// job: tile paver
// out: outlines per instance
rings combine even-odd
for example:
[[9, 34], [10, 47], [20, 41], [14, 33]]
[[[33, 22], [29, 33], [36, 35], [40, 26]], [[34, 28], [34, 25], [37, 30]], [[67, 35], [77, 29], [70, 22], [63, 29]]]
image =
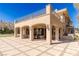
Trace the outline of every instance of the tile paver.
[[[20, 54], [16, 54], [15, 56], [26, 56], [26, 54], [22, 53], [18, 53]], [[27, 54], [27, 56], [28, 56], [28, 55]]]
[[45, 53], [40, 54], [39, 57], [40, 55], [43, 56], [54, 56], [52, 55], [51, 55], [45, 52]]
[[73, 55], [66, 53], [64, 53], [63, 56], [73, 56]]
[[47, 48], [43, 46], [38, 46], [40, 47], [35, 48], [43, 52], [44, 51], [48, 49], [49, 48]]
[[47, 51], [49, 53], [53, 55], [58, 56], [61, 54], [61, 51], [53, 49], [51, 49]]
[[8, 55], [12, 56], [17, 54], [21, 52], [15, 49], [12, 50], [8, 50], [10, 51], [3, 52], [3, 55], [10, 56]]
[[23, 46], [18, 48], [19, 50], [24, 52], [28, 50], [33, 49], [27, 46]]
[[26, 54], [33, 56], [37, 55], [41, 53], [39, 50], [33, 49], [32, 50], [26, 51]]
[[1, 37], [0, 40], [0, 55], [3, 56], [78, 56], [79, 54], [79, 43], [77, 41], [73, 42], [61, 43], [57, 44], [47, 45], [45, 40], [37, 40], [31, 41], [28, 39], [23, 39], [11, 37]]
[[78, 51], [69, 49], [68, 50], [67, 48], [65, 52], [73, 55], [77, 54]]

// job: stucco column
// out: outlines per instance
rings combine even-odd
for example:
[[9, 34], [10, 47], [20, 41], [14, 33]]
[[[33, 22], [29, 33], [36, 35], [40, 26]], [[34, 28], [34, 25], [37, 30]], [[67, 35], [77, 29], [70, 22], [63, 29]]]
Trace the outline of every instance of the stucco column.
[[23, 29], [24, 28], [20, 27], [20, 38], [23, 39]]
[[17, 37], [17, 28], [14, 28], [14, 37]]
[[61, 27], [60, 35], [60, 39], [64, 38], [63, 37], [63, 29]]
[[29, 37], [31, 41], [34, 39], [33, 36], [34, 38], [33, 29], [30, 25], [30, 37]]
[[47, 44], [51, 44], [52, 42], [52, 27], [49, 25], [47, 25], [46, 32], [46, 36]]
[[59, 29], [60, 28], [56, 27], [55, 32], [55, 40], [58, 41], [59, 39]]
[[22, 30], [23, 32], [23, 38], [24, 38], [26, 34], [25, 28], [24, 26]]

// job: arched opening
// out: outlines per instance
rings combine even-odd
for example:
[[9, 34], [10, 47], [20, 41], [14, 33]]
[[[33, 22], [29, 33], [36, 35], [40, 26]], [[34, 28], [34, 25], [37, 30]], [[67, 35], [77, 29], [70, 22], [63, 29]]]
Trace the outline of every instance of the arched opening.
[[52, 26], [52, 40], [55, 40], [55, 26]]
[[34, 30], [34, 39], [46, 39], [46, 25], [44, 24], [37, 24], [32, 26]]
[[20, 37], [20, 27], [15, 28], [16, 30], [15, 29], [16, 33], [16, 37]]
[[29, 26], [24, 26], [23, 29], [23, 38], [29, 38]]

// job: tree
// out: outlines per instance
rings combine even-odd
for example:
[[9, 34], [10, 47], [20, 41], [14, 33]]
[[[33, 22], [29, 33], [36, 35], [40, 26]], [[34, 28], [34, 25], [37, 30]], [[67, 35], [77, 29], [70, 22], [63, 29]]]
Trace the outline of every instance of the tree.
[[79, 28], [79, 3], [74, 3], [75, 8], [78, 10], [78, 17], [77, 15], [78, 23], [78, 30]]

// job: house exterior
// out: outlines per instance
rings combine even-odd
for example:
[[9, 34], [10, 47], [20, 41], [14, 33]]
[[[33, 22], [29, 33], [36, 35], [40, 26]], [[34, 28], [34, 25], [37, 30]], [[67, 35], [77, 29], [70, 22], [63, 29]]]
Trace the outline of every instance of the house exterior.
[[37, 40], [40, 39], [38, 40], [42, 39], [46, 40], [47, 44], [51, 44], [53, 40], [54, 41], [57, 41], [55, 40], [59, 41], [61, 39], [63, 39], [61, 38], [65, 35], [66, 36], [69, 34], [73, 33], [73, 29], [72, 31], [73, 27], [73, 26], [68, 14], [68, 12], [66, 8], [61, 10], [55, 11], [53, 9], [50, 4], [46, 5], [45, 11], [46, 9], [45, 13], [38, 16], [32, 17], [30, 19], [26, 20], [28, 18], [25, 18], [25, 20], [19, 22], [15, 22], [14, 29], [14, 36], [16, 37], [20, 37], [21, 39], [26, 38], [27, 38], [32, 41], [35, 40]]

